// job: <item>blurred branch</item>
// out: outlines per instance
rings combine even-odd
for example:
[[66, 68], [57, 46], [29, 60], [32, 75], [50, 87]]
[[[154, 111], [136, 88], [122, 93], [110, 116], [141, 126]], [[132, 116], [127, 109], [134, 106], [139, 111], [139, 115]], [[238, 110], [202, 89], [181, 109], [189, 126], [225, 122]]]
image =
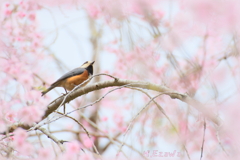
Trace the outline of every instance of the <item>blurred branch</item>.
[[[81, 126], [85, 132], [87, 134], [88, 138], [92, 140], [92, 138], [90, 136], [88, 131], [87, 130], [79, 121], [72, 117], [59, 112], [55, 112], [61, 115], [63, 115], [73, 120]], [[93, 145], [93, 148], [96, 153], [100, 156], [99, 152], [96, 147], [94, 143], [92, 141]]]
[[203, 127], [204, 125], [203, 132], [203, 137], [201, 149], [201, 153], [200, 160], [202, 160], [203, 155], [203, 151], [205, 139], [206, 125], [206, 121], [204, 117], [204, 122]]
[[62, 144], [66, 141], [60, 140], [59, 140], [44, 128], [36, 128], [39, 130], [43, 133], [49, 138], [51, 139], [58, 145], [62, 152], [64, 151], [64, 148]]
[[[117, 139], [121, 134], [122, 133], [118, 133], [113, 137], [109, 137], [109, 135], [105, 135], [93, 132], [89, 132], [89, 134], [95, 137], [107, 138], [110, 142], [103, 148], [106, 150], [110, 144], [115, 144], [117, 145], [119, 143], [120, 144], [122, 143], [121, 141]], [[54, 133], [69, 132], [73, 132], [77, 134], [85, 134], [85, 131], [64, 130], [58, 130], [54, 131], [51, 131], [52, 135]], [[130, 145], [126, 143], [124, 143], [124, 145], [136, 152], [143, 158], [147, 160], [147, 158], [145, 156], [144, 157], [142, 153]], [[36, 134], [31, 134], [29, 135], [30, 137], [35, 136], [39, 136]], [[39, 133], [40, 136], [44, 135], [43, 133]], [[117, 143], [115, 143], [115, 141], [117, 142], [119, 142]]]
[[221, 148], [228, 157], [229, 155], [227, 151], [226, 151], [221, 141], [219, 133], [219, 127], [216, 133], [216, 137]]
[[[92, 47], [92, 60], [96, 60], [99, 59], [99, 54], [101, 47], [101, 40], [103, 32], [103, 26], [99, 26], [99, 22], [98, 24], [95, 19], [89, 16], [88, 20], [89, 28], [91, 32], [91, 35], [89, 40]], [[97, 124], [98, 122], [98, 112], [100, 107], [100, 103], [97, 103], [93, 108], [93, 109], [89, 117], [91, 118], [89, 118], [93, 123]], [[95, 101], [97, 99], [101, 96], [100, 91], [96, 91], [92, 97], [91, 96], [91, 101]], [[94, 71], [95, 73], [99, 73], [100, 71], [100, 63], [96, 62], [95, 64]], [[101, 148], [100, 145], [99, 140], [97, 137], [94, 141], [94, 145], [98, 147], [96, 148]], [[94, 82], [99, 82], [101, 77], [99, 76], [94, 79]], [[96, 131], [96, 128], [92, 128], [92, 129]], [[100, 149], [100, 153], [102, 153], [101, 151]]]
[[[175, 125], [174, 125], [172, 121], [165, 111], [164, 108], [163, 108], [155, 101], [155, 97], [156, 99], [157, 97], [163, 95], [161, 94], [156, 95], [158, 96], [152, 97], [148, 94], [148, 93], [143, 90], [138, 88], [128, 87], [129, 88], [140, 91], [141, 92], [145, 94], [150, 100], [146, 106], [144, 108], [148, 105], [149, 105], [150, 102], [154, 102], [154, 103], [160, 111], [167, 119], [178, 136], [180, 139], [180, 137], [177, 130]], [[188, 157], [189, 160], [190, 158], [190, 156], [188, 151], [184, 143], [183, 146], [183, 147], [186, 152], [186, 153]]]
[[126, 139], [126, 135], [130, 129], [136, 119], [137, 119], [141, 112], [143, 112], [143, 110], [144, 110], [148, 107], [150, 103], [160, 96], [164, 94], [162, 93], [158, 94], [157, 96], [150, 98], [149, 102], [132, 118], [124, 134], [123, 135], [123, 139], [120, 147], [117, 154], [119, 154], [122, 150], [123, 145], [124, 147], [124, 142]]
[[55, 112], [61, 115], [65, 115], [64, 116], [69, 118], [73, 120], [80, 125], [88, 136], [90, 139], [89, 135], [90, 137], [89, 133], [85, 127], [78, 121], [74, 118], [70, 116], [64, 114], [60, 112], [57, 111]]

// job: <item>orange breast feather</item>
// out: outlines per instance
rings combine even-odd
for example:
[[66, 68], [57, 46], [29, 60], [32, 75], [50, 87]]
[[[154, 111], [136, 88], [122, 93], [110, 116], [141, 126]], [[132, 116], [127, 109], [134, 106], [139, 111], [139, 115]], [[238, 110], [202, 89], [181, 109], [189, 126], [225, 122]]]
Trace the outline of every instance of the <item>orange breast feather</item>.
[[[77, 76], [70, 77], [66, 79], [64, 84], [63, 85], [64, 88], [68, 90], [72, 90], [75, 86], [80, 84], [86, 80], [88, 79], [89, 75], [88, 76], [88, 71], [86, 70], [80, 75], [75, 75]], [[83, 85], [84, 87], [87, 83]]]

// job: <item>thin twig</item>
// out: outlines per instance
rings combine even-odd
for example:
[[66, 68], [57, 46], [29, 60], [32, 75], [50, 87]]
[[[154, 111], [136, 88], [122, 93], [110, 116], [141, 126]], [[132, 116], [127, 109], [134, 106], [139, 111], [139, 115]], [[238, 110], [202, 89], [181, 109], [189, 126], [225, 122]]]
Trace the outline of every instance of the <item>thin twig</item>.
[[[66, 115], [65, 116], [73, 120], [81, 126], [87, 135], [90, 140], [91, 138], [88, 131], [87, 130], [81, 123], [74, 118], [70, 116]], [[91, 141], [92, 142], [94, 151], [100, 156], [101, 156], [93, 142]], [[65, 115], [63, 113], [59, 112], [56, 111], [56, 113], [60, 114], [61, 115]]]
[[137, 114], [133, 117], [128, 126], [124, 134], [123, 135], [123, 139], [120, 147], [117, 154], [119, 154], [122, 149], [125, 139], [126, 135], [130, 129], [130, 127], [131, 127], [133, 123], [143, 110], [146, 109], [153, 100], [161, 95], [163, 95], [163, 93], [161, 93], [156, 96], [150, 99], [150, 100]]
[[39, 130], [43, 133], [49, 138], [51, 139], [58, 145], [62, 152], [64, 151], [64, 148], [62, 144], [66, 141], [60, 140], [60, 141], [54, 136], [50, 133], [44, 128], [36, 128]]
[[200, 160], [201, 160], [203, 156], [203, 152], [205, 139], [206, 123], [205, 117], [204, 119], [204, 123], [203, 127], [204, 125], [203, 134], [203, 138], [202, 142], [201, 153]]
[[220, 146], [227, 156], [229, 156], [229, 155], [225, 149], [222, 144], [219, 136], [219, 132], [217, 128], [216, 136], [218, 141], [218, 142]]
[[[169, 122], [171, 126], [174, 130], [178, 136], [180, 139], [180, 137], [177, 130], [175, 126], [169, 117], [166, 113], [164, 109], [151, 97], [148, 93], [141, 89], [134, 87], [127, 87], [138, 91], [139, 91], [143, 93], [147, 96], [148, 96], [151, 101], [152, 98], [152, 100], [160, 111], [167, 119]], [[189, 160], [190, 158], [190, 156], [187, 149], [185, 145], [183, 144], [184, 149], [188, 157]]]

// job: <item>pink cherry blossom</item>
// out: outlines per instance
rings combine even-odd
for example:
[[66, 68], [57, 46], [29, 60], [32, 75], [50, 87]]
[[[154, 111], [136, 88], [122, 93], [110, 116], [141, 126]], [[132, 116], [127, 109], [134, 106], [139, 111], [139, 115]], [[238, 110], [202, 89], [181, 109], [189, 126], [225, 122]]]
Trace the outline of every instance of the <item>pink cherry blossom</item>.
[[106, 116], [102, 118], [102, 121], [107, 121], [108, 120], [108, 116], [107, 118]]
[[[181, 152], [182, 146], [186, 147], [182, 159], [199, 159], [203, 147], [203, 159], [239, 159], [239, 139], [238, 110], [240, 85], [239, 84], [239, 32], [240, 20], [238, 16], [240, 12], [239, 0], [220, 1], [216, 0], [185, 0], [179, 1], [157, 0], [81, 0], [71, 1], [67, 0], [55, 1], [14, 0], [2, 2], [0, 36], [0, 87], [0, 130], [2, 134], [0, 145], [0, 159], [28, 158], [33, 159], [60, 159], [64, 160], [87, 159], [121, 159], [141, 159], [145, 149], [157, 148], [159, 149], [173, 147]], [[94, 74], [103, 73], [122, 79], [150, 82], [159, 87], [164, 87], [172, 89], [174, 93], [152, 91], [152, 88], [144, 89], [138, 87], [118, 88], [114, 86], [85, 94], [65, 104], [67, 116], [61, 114], [62, 106], [42, 120], [46, 110], [60, 99], [55, 99], [63, 93], [59, 88], [41, 98], [41, 91], [45, 89], [66, 71], [74, 67], [76, 62], [78, 67], [82, 61], [95, 59]], [[94, 77], [88, 85], [113, 81], [112, 77], [100, 76]], [[211, 113], [222, 121], [220, 125], [213, 122], [204, 113]], [[207, 109], [201, 110], [197, 104], [188, 104], [188, 98], [196, 100]], [[46, 134], [39, 130], [34, 123], [46, 129]], [[159, 94], [154, 103], [151, 98]], [[22, 129], [30, 124], [31, 129]], [[173, 94], [182, 98], [173, 98]], [[80, 108], [89, 104], [88, 108]], [[108, 91], [112, 92], [103, 97]], [[73, 48], [77, 46], [79, 51]], [[100, 157], [96, 152], [97, 148]], [[101, 101], [96, 102], [101, 97]]]
[[6, 115], [6, 119], [11, 122], [15, 122], [16, 120], [17, 114], [13, 111], [9, 111]]
[[72, 142], [67, 144], [67, 152], [69, 155], [73, 155], [77, 153], [81, 150], [81, 146], [79, 142], [75, 141]]
[[98, 6], [97, 6], [93, 4], [89, 4], [87, 8], [87, 11], [89, 15], [93, 18], [98, 18], [99, 16], [100, 13], [101, 15], [101, 12]]
[[28, 18], [32, 21], [34, 21], [36, 19], [36, 15], [34, 13], [30, 13], [32, 14], [29, 14]]
[[28, 134], [25, 130], [18, 128], [20, 129], [15, 130], [14, 133], [14, 141], [17, 146], [19, 146], [23, 145], [23, 144], [25, 141], [28, 135]]
[[18, 115], [20, 120], [25, 123], [30, 125], [34, 123], [34, 122], [38, 122], [40, 120], [43, 115], [43, 110], [40, 109], [36, 107], [32, 106], [26, 106], [19, 110]]
[[8, 9], [5, 10], [5, 15], [8, 16], [12, 14], [12, 11]]
[[23, 18], [27, 15], [26, 14], [22, 12], [18, 12], [18, 16], [21, 18]]
[[5, 5], [7, 8], [10, 4], [11, 3], [5, 3]]
[[38, 158], [39, 160], [44, 159], [51, 159], [53, 155], [50, 148], [43, 148], [39, 150], [38, 153]]

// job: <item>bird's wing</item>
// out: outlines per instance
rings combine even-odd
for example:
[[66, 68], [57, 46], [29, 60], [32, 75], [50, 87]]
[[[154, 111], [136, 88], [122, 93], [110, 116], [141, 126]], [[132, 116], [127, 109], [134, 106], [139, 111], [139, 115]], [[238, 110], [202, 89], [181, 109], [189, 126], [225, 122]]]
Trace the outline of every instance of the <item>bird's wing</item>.
[[86, 69], [82, 68], [76, 68], [68, 72], [58, 79], [55, 83], [68, 78], [74, 76], [82, 74]]

